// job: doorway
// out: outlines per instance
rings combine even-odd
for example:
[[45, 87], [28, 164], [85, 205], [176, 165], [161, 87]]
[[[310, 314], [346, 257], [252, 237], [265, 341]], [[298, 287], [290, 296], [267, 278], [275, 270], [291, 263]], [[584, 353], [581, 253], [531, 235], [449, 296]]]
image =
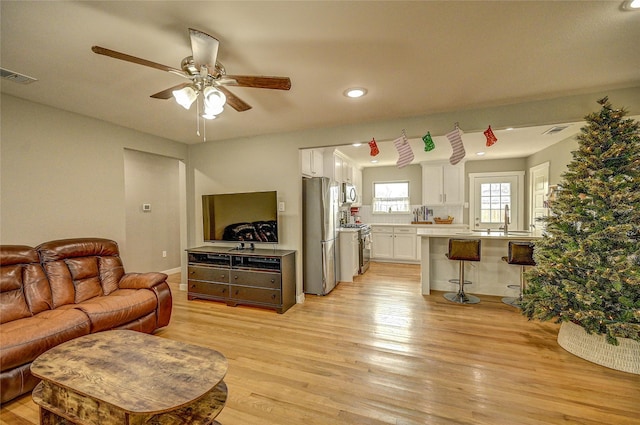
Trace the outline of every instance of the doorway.
[[529, 227], [532, 231], [540, 232], [544, 230], [545, 223], [539, 219], [548, 216], [548, 210], [546, 199], [549, 188], [549, 162], [546, 162], [529, 169], [530, 202]]
[[524, 171], [516, 171], [512, 172], [484, 173], [469, 173], [470, 182], [469, 189], [469, 222], [472, 230], [497, 229], [504, 226], [506, 208], [509, 207], [510, 228], [514, 230], [523, 230], [524, 218]]

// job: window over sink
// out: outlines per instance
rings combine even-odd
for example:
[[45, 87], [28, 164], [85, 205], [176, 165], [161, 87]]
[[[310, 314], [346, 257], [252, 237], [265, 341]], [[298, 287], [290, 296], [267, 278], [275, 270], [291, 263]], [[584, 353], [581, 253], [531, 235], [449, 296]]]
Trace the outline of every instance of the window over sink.
[[410, 213], [409, 181], [389, 181], [385, 182], [373, 182], [373, 194], [372, 211], [374, 214], [395, 213]]

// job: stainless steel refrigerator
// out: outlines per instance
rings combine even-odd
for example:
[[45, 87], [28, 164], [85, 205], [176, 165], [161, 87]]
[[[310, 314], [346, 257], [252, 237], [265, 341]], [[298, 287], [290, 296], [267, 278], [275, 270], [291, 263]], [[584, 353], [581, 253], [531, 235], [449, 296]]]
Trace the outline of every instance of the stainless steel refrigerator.
[[339, 197], [339, 188], [338, 184], [325, 177], [315, 177], [313, 178], [303, 178], [303, 263], [304, 292], [309, 294], [324, 295], [328, 294], [337, 284], [337, 236], [336, 227], [338, 223]]

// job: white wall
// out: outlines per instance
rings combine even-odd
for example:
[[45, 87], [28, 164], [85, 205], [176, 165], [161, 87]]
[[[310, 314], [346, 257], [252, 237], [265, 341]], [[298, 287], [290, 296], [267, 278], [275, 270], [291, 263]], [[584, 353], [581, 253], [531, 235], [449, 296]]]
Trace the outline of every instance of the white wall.
[[[49, 240], [79, 237], [102, 237], [116, 240], [126, 253], [124, 149], [128, 148], [176, 158], [187, 158], [186, 145], [142, 133], [76, 114], [38, 104], [3, 94], [1, 98], [0, 193], [0, 243], [5, 244], [23, 244], [33, 246]], [[123, 255], [126, 269], [128, 259]]]
[[[176, 159], [148, 153], [125, 149], [124, 154], [125, 172], [126, 235], [127, 243], [125, 255], [131, 252], [128, 256], [127, 271], [162, 271], [180, 268], [181, 264], [180, 239], [180, 209], [182, 205], [180, 201], [180, 185], [185, 183], [180, 180], [180, 161]], [[149, 204], [151, 208], [148, 212], [142, 208], [143, 204]]]

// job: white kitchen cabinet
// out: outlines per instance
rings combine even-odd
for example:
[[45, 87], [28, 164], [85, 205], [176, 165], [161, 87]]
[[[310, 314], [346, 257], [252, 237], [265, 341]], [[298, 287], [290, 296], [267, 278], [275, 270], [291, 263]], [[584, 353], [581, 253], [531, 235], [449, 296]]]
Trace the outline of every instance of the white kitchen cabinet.
[[339, 183], [343, 183], [344, 176], [343, 175], [343, 158], [335, 153], [334, 149], [325, 149], [323, 157], [324, 159], [324, 176], [330, 178], [330, 179]]
[[417, 259], [417, 229], [413, 227], [403, 226], [372, 226], [372, 252], [371, 257], [375, 260], [390, 260], [415, 262]]
[[393, 227], [381, 226], [371, 226], [371, 237], [372, 245], [371, 258], [377, 260], [389, 260], [393, 259], [394, 246], [393, 245]]
[[359, 235], [357, 230], [353, 231], [341, 231], [339, 235], [340, 253], [340, 269], [339, 280], [342, 282], [352, 282], [354, 276], [358, 275], [359, 269]]
[[443, 205], [462, 205], [464, 201], [464, 170], [463, 165], [437, 164], [429, 164], [423, 163], [422, 168], [423, 204], [428, 206]]
[[311, 177], [320, 177], [324, 175], [323, 171], [324, 165], [323, 155], [322, 151], [315, 149], [302, 149], [301, 152], [301, 171], [303, 175]]
[[394, 235], [393, 244], [393, 258], [397, 260], [408, 260], [412, 261], [416, 260], [416, 239], [417, 237], [415, 228], [405, 227], [394, 227], [393, 230]]
[[353, 166], [349, 160], [343, 158], [342, 166], [343, 182], [353, 184]]

